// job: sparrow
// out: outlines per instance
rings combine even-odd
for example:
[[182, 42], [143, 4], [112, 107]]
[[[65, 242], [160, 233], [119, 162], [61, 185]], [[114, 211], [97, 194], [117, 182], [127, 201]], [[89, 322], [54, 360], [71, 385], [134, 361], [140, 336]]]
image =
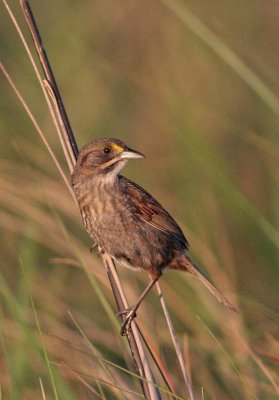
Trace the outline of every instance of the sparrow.
[[117, 263], [134, 270], [139, 270], [148, 272], [150, 276], [150, 282], [134, 305], [118, 313], [125, 316], [121, 328], [122, 335], [129, 329], [132, 321], [136, 316], [137, 310], [143, 300], [165, 270], [175, 270], [185, 272], [198, 278], [217, 299], [222, 304], [228, 309], [237, 312], [235, 308], [217, 288], [213, 285], [188, 256], [189, 245], [180, 227], [169, 213], [142, 187], [120, 174], [128, 160], [144, 158], [143, 154], [130, 148], [120, 140], [111, 138], [98, 138], [83, 147], [79, 153], [71, 178], [71, 184], [80, 209], [83, 222], [89, 234], [101, 253], [105, 253], [111, 256]]

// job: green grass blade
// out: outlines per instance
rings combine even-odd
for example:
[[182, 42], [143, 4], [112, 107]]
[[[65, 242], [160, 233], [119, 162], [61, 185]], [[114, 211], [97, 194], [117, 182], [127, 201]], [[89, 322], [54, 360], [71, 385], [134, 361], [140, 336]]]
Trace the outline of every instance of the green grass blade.
[[53, 370], [51, 366], [47, 352], [44, 341], [39, 321], [35, 307], [32, 296], [30, 296], [30, 300], [34, 315], [41, 342], [44, 356], [46, 362], [50, 377], [52, 389], [53, 389], [53, 393], [55, 398], [55, 400], [59, 400], [59, 398], [55, 382]]
[[254, 73], [252, 69], [248, 67], [234, 51], [227, 45], [211, 30], [181, 2], [176, 0], [161, 0], [167, 7], [171, 11], [187, 26], [189, 30], [202, 40], [207, 46], [213, 50], [215, 54], [235, 72], [266, 104], [276, 115], [279, 115], [279, 99], [265, 83]]

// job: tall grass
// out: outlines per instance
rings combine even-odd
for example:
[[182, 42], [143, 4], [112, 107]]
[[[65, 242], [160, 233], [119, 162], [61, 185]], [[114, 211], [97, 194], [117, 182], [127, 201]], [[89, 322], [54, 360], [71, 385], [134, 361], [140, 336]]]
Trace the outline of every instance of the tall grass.
[[[263, 103], [260, 93], [251, 90], [239, 75], [226, 66], [207, 43], [188, 31], [188, 27], [161, 2], [86, 2], [67, 5], [57, 2], [33, 5], [75, 130], [81, 145], [93, 137], [104, 136], [119, 137], [147, 155], [145, 162], [129, 165], [126, 174], [152, 192], [179, 221], [191, 244], [191, 254], [217, 284], [239, 308], [240, 315], [235, 317], [225, 312], [198, 283], [178, 273], [169, 273], [161, 279], [162, 288], [187, 359], [197, 399], [277, 399], [279, 390], [278, 367], [278, 123], [274, 111]], [[128, 353], [121, 336], [105, 271], [98, 257], [89, 255], [90, 242], [81, 224], [78, 212], [63, 182], [8, 85], [4, 81], [1, 85], [0, 209], [1, 249], [0, 294], [1, 298], [0, 349], [0, 399], [54, 399], [54, 391], [59, 399], [134, 399], [143, 396]], [[277, 63], [278, 12], [275, 5], [251, 2], [226, 2], [187, 2], [190, 11], [252, 71], [271, 93], [278, 94]], [[63, 165], [63, 158], [47, 111], [27, 60], [5, 12], [1, 16], [2, 58], [41, 124]], [[154, 289], [139, 310], [138, 322], [153, 343], [157, 344], [158, 358], [169, 375], [178, 396], [186, 398], [159, 302]], [[132, 304], [148, 280], [145, 275], [118, 269]], [[172, 398], [164, 391], [163, 398]]]

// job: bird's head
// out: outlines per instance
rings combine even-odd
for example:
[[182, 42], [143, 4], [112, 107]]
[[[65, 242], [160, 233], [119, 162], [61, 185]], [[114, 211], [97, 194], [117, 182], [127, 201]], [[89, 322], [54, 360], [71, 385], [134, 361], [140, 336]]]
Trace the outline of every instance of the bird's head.
[[117, 139], [107, 138], [100, 138], [92, 141], [83, 147], [79, 153], [76, 166], [79, 168], [81, 173], [86, 175], [97, 174], [105, 175], [113, 177], [117, 175], [125, 165], [129, 159], [143, 158], [145, 156], [137, 151], [130, 148], [121, 141]]

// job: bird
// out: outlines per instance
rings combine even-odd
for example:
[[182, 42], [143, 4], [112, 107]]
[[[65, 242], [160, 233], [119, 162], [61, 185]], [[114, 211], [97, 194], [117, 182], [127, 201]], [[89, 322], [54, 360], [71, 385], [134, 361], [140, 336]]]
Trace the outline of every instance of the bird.
[[91, 238], [101, 254], [107, 254], [118, 263], [133, 270], [147, 271], [151, 280], [134, 305], [118, 313], [123, 319], [121, 330], [122, 335], [127, 333], [142, 301], [165, 271], [170, 270], [183, 271], [198, 278], [225, 308], [237, 312], [237, 310], [207, 277], [200, 270], [188, 255], [189, 249], [189, 244], [180, 227], [171, 215], [144, 188], [120, 174], [128, 160], [144, 158], [144, 154], [130, 148], [119, 139], [109, 138], [97, 138], [85, 145], [78, 154], [77, 160], [71, 176], [71, 183], [81, 214], [83, 222]]

